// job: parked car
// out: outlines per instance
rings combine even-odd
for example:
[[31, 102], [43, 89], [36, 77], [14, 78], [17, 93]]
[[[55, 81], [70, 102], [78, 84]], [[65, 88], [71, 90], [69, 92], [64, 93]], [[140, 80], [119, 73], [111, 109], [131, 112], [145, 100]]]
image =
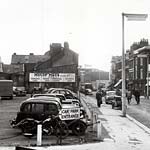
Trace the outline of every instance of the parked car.
[[90, 89], [85, 89], [85, 94], [88, 95], [93, 95], [92, 90]]
[[20, 106], [20, 110], [17, 114], [17, 116], [13, 121], [12, 119], [11, 125], [16, 126], [23, 120], [27, 118], [31, 118], [37, 120], [42, 121], [49, 117], [51, 115], [55, 115], [55, 116], [59, 115], [59, 118], [67, 123], [69, 129], [73, 131], [71, 132], [77, 135], [79, 135], [84, 134], [87, 127], [86, 123], [81, 117], [81, 108], [78, 106], [70, 105], [66, 104], [62, 105], [60, 102], [60, 99], [56, 97], [40, 96], [39, 97], [31, 98], [28, 99], [22, 102]]
[[[52, 100], [53, 102], [53, 97], [56, 97], [57, 98], [57, 102], [58, 100], [61, 104], [63, 109], [79, 108], [80, 110], [80, 117], [78, 117], [79, 120], [79, 118], [85, 118], [85, 110], [81, 103], [78, 99], [66, 99], [66, 98], [63, 94], [51, 93], [47, 93], [45, 94], [35, 94], [31, 97], [36, 98], [41, 97], [41, 98], [43, 97], [47, 97], [47, 100], [50, 101]], [[77, 119], [78, 118], [76, 118], [74, 117], [73, 119]]]
[[38, 120], [43, 120], [47, 118], [48, 116], [53, 114], [54, 115], [58, 115], [58, 113], [59, 113], [61, 109], [61, 105], [57, 99], [58, 98], [53, 98], [53, 101], [49, 101], [48, 98], [42, 98], [38, 97], [40, 98], [30, 98], [26, 100], [21, 103], [19, 112], [17, 113], [17, 117], [15, 119], [15, 124], [19, 123], [22, 120], [26, 118], [32, 118]]
[[113, 108], [118, 107], [120, 109], [122, 109], [122, 101], [121, 96], [117, 96], [117, 94], [112, 101], [112, 109], [115, 109]]
[[116, 91], [106, 91], [105, 102], [107, 104], [112, 104], [112, 99], [113, 101], [116, 95]]
[[26, 92], [24, 87], [13, 87], [13, 94], [17, 96], [26, 96], [26, 93], [28, 92]]
[[65, 99], [77, 99], [77, 96], [74, 94], [76, 93], [74, 93], [68, 89], [60, 88], [54, 88], [49, 91], [48, 92], [48, 93], [52, 93], [57, 94], [55, 93], [60, 94], [65, 94], [63, 95], [67, 98]]

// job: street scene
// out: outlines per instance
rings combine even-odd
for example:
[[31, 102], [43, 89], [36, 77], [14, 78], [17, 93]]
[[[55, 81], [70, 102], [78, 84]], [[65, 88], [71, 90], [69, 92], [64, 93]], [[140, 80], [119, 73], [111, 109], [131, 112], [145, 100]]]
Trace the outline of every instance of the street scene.
[[150, 33], [150, 7], [150, 2], [146, 0], [78, 0], [10, 0], [0, 1], [0, 68], [0, 150], [94, 150], [98, 149], [113, 150], [150, 150]]

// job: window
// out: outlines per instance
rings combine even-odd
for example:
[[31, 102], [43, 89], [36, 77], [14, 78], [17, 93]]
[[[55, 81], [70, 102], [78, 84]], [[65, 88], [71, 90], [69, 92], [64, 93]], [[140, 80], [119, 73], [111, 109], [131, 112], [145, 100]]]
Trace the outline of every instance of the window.
[[42, 104], [37, 104], [39, 103], [35, 104], [32, 104], [32, 112], [43, 112], [44, 110], [44, 105]]
[[140, 66], [143, 66], [143, 58], [140, 58]]
[[25, 104], [22, 110], [24, 112], [30, 112], [31, 110], [31, 105], [29, 104]]
[[140, 78], [143, 79], [143, 68], [141, 68], [140, 71]]
[[138, 78], [137, 73], [137, 66], [135, 66], [135, 79], [137, 79]]

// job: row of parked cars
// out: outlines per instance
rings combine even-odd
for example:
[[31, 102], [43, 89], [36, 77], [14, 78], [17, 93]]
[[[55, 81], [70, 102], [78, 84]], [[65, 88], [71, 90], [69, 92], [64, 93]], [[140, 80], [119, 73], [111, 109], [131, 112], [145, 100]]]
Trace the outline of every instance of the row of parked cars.
[[82, 135], [85, 133], [87, 126], [86, 117], [86, 113], [84, 107], [83, 107], [81, 102], [78, 98], [76, 94], [71, 91], [67, 89], [59, 88], [49, 88], [46, 93], [42, 94], [34, 94], [30, 96], [32, 97], [22, 102], [20, 106], [20, 109], [17, 114], [16, 118], [11, 121], [11, 126], [16, 127], [21, 127], [23, 133], [24, 131], [25, 126], [22, 125], [20, 126], [20, 122], [21, 124], [26, 118], [30, 118], [36, 120], [42, 121], [52, 115], [57, 116], [58, 116], [60, 120], [66, 123], [69, 129], [70, 130], [71, 130], [73, 134], [78, 135]]

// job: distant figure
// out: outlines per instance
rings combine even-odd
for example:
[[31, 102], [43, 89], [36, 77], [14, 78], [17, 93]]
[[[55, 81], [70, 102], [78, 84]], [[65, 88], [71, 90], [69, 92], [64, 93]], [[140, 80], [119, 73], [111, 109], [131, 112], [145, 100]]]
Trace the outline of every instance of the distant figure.
[[133, 93], [135, 97], [135, 99], [138, 105], [140, 102], [140, 94], [139, 90], [135, 89], [137, 90], [134, 90], [134, 93]]
[[102, 101], [102, 94], [101, 90], [98, 90], [96, 94], [97, 104], [98, 107], [101, 107]]
[[131, 102], [132, 97], [132, 93], [129, 89], [126, 94], [127, 100], [128, 100], [128, 104], [132, 103]]

